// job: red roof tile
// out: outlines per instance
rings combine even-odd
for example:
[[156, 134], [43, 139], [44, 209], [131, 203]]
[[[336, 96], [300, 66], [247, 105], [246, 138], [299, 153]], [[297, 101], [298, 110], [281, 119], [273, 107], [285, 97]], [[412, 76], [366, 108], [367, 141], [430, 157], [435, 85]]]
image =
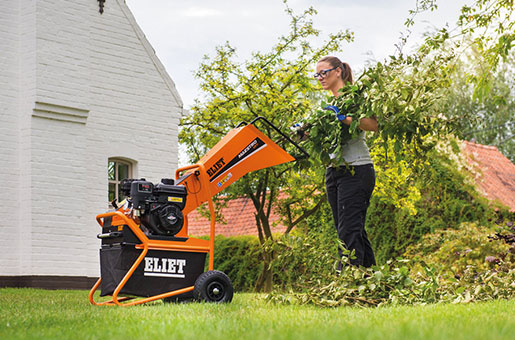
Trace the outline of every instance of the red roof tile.
[[[216, 222], [215, 227], [215, 233], [226, 236], [247, 235], [258, 235], [255, 216], [256, 211], [252, 201], [248, 198], [237, 198], [227, 202], [227, 206], [221, 209], [221, 214], [225, 221], [221, 222]], [[209, 235], [210, 229], [210, 220], [202, 216], [197, 209], [188, 214], [188, 234], [197, 236]], [[277, 223], [281, 217], [276, 213], [272, 211], [270, 221], [272, 224], [272, 232], [284, 232], [286, 227]], [[273, 224], [278, 224], [274, 228]]]
[[489, 146], [468, 142], [464, 142], [464, 150], [470, 164], [480, 169], [480, 175], [475, 179], [479, 189], [489, 200], [498, 201], [510, 208], [511, 211], [515, 211], [515, 165], [507, 158], [494, 146]]

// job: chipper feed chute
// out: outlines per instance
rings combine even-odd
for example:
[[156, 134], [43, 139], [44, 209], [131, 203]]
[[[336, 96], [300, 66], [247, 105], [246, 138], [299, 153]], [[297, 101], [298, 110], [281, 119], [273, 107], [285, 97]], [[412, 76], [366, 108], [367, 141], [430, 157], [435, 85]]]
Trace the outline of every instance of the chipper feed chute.
[[[183, 176], [184, 180], [179, 180], [188, 190], [188, 200], [183, 211], [186, 214], [198, 207], [198, 206], [248, 173], [254, 171], [288, 162], [296, 159], [289, 154], [266, 136], [253, 125], [249, 124], [232, 130], [222, 139], [204, 156], [193, 167], [197, 168], [200, 172], [199, 176]], [[201, 186], [201, 177], [205, 177], [207, 188]], [[178, 174], [185, 170], [179, 169]]]
[[[192, 297], [211, 302], [231, 302], [233, 293], [231, 281], [224, 273], [213, 270], [215, 225], [212, 197], [249, 172], [299, 159], [291, 155], [256, 128], [255, 123], [259, 121], [278, 133], [283, 141], [292, 145], [306, 157], [305, 151], [268, 121], [260, 116], [249, 124], [243, 123], [232, 130], [195, 164], [176, 170], [176, 180], [164, 179], [156, 185], [143, 179], [128, 179], [121, 183], [122, 192], [128, 197], [122, 203], [112, 203], [117, 210], [98, 215], [97, 220], [102, 228], [102, 233], [98, 235], [102, 243], [100, 254], [101, 276], [90, 292], [89, 299], [92, 304], [129, 306], [159, 299], [188, 298]], [[207, 201], [211, 215], [209, 241], [188, 237], [187, 224], [187, 214]], [[102, 296], [112, 296], [110, 300], [99, 303], [94, 301], [94, 293], [100, 287]], [[205, 260], [209, 253], [208, 271], [204, 272]]]

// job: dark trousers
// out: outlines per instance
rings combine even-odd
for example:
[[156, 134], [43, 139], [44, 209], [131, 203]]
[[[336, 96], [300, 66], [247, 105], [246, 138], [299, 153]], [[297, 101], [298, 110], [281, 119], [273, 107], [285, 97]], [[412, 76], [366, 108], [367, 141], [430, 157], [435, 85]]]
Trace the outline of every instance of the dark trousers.
[[[334, 168], [328, 168], [326, 172], [326, 187], [328, 200], [332, 209], [333, 217], [339, 238], [350, 251], [354, 250], [356, 259], [349, 261], [353, 264], [368, 267], [376, 264], [375, 259], [371, 245], [365, 230], [365, 222], [367, 209], [369, 205], [369, 201], [375, 185], [375, 172], [372, 164], [353, 166]], [[341, 269], [341, 262], [338, 268]], [[341, 249], [339, 252], [341, 258]]]

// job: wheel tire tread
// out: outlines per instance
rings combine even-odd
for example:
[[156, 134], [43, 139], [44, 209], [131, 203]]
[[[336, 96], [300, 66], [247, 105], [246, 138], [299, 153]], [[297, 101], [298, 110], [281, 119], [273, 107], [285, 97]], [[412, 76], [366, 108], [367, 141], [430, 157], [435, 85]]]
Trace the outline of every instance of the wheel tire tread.
[[[196, 299], [202, 301], [223, 303], [232, 301], [233, 293], [233, 288], [232, 283], [229, 277], [224, 273], [220, 271], [214, 270], [205, 272], [200, 275], [195, 282], [193, 294]], [[225, 291], [225, 296], [219, 301], [211, 301], [207, 296], [206, 288], [208, 284], [212, 281], [217, 279], [224, 285]]]

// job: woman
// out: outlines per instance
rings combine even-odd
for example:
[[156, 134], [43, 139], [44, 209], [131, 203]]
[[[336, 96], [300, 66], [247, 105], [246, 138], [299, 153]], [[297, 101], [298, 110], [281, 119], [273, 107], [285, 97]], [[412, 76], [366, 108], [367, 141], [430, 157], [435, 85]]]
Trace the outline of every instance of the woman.
[[[333, 217], [339, 238], [350, 251], [354, 250], [356, 258], [349, 261], [353, 264], [369, 267], [375, 264], [373, 251], [365, 230], [366, 213], [371, 195], [375, 185], [375, 172], [363, 131], [358, 136], [345, 144], [343, 148], [343, 154], [344, 164], [338, 167], [328, 167], [326, 173], [326, 187], [328, 200], [332, 209]], [[320, 83], [323, 89], [329, 91], [335, 96], [339, 95], [338, 90], [348, 83], [353, 83], [352, 72], [349, 65], [332, 56], [323, 57], [317, 64], [315, 77]], [[376, 118], [362, 118], [359, 125], [360, 129], [366, 131], [378, 131], [378, 126]], [[336, 107], [327, 107], [335, 112], [342, 124], [351, 125], [352, 117], [347, 117], [344, 112], [340, 113]], [[338, 269], [341, 270], [341, 262]]]

